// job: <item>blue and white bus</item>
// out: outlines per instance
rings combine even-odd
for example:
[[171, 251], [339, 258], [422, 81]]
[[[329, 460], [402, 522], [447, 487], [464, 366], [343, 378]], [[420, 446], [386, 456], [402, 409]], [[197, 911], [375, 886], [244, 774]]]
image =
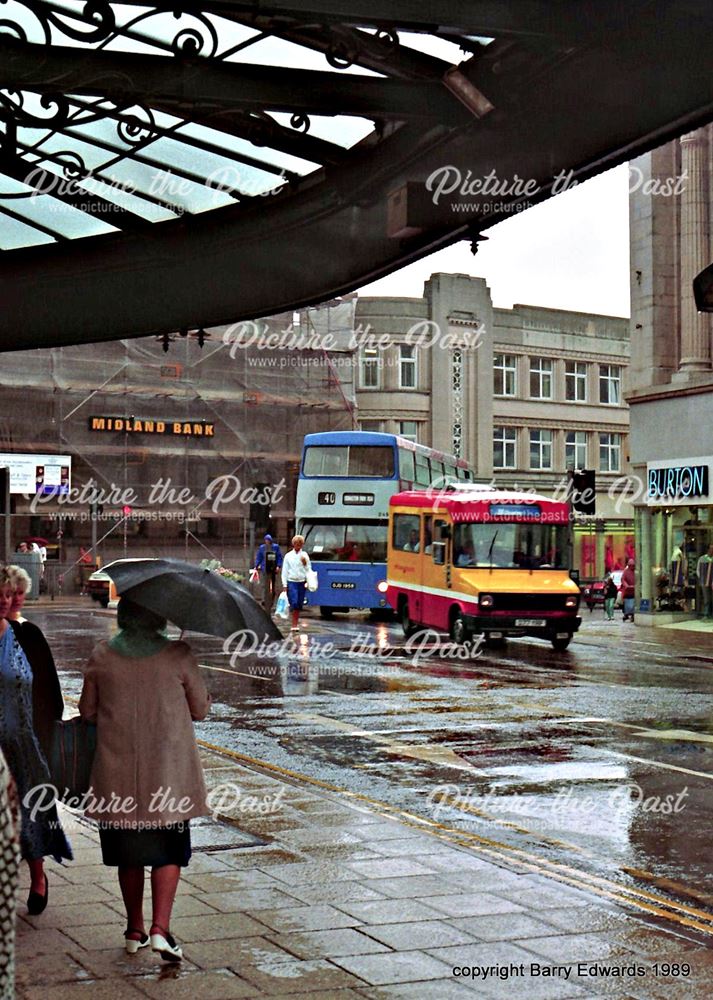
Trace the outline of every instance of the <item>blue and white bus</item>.
[[334, 611], [389, 609], [386, 597], [386, 553], [389, 498], [400, 491], [438, 486], [450, 481], [464, 483], [473, 481], [472, 470], [465, 461], [417, 444], [405, 438], [391, 434], [355, 431], [340, 431], [305, 435], [296, 498], [297, 532], [305, 536], [305, 547], [318, 574], [319, 590], [307, 595], [309, 604], [319, 606], [323, 618], [330, 618]]

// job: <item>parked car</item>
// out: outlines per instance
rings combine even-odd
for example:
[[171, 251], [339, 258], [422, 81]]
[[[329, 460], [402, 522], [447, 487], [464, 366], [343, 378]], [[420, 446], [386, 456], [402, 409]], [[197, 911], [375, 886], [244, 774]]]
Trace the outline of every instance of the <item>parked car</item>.
[[[582, 600], [591, 612], [597, 607], [603, 607], [605, 598], [605, 586], [603, 580], [595, 580], [593, 581], [583, 581], [580, 585], [582, 592]], [[621, 585], [622, 571], [612, 571], [612, 577], [618, 589]]]
[[107, 608], [111, 600], [115, 600], [116, 598], [113, 582], [110, 578], [103, 570], [99, 569], [92, 573], [89, 577], [86, 584], [86, 591], [93, 601], [99, 602], [102, 607]]

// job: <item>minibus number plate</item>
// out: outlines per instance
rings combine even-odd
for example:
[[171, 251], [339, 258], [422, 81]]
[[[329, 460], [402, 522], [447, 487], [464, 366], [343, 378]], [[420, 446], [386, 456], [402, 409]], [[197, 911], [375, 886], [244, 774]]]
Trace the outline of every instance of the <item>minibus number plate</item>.
[[546, 623], [545, 620], [539, 619], [515, 619], [515, 627], [544, 627]]
[[353, 582], [343, 582], [339, 581], [337, 582], [332, 582], [331, 585], [332, 589], [352, 590], [356, 588], [356, 584]]

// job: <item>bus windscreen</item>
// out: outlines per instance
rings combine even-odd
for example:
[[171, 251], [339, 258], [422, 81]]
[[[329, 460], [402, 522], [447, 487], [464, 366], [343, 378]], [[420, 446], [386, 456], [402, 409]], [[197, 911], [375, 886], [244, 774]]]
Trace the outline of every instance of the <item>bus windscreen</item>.
[[303, 467], [303, 476], [338, 477], [357, 477], [387, 479], [393, 478], [395, 473], [394, 448], [388, 445], [374, 446], [350, 445], [313, 445], [305, 448]]
[[568, 569], [568, 527], [561, 525], [530, 523], [501, 523], [476, 523], [456, 525], [454, 530], [453, 551], [453, 565], [461, 567], [490, 567], [500, 569]]
[[325, 522], [304, 525], [305, 539], [305, 548], [313, 562], [337, 561], [374, 563], [386, 561], [387, 524], [369, 524]]

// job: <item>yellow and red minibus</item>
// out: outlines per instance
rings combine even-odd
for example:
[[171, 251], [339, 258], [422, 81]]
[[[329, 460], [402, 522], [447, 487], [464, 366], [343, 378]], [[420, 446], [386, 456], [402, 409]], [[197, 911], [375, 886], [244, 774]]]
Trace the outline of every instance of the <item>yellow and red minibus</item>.
[[531, 635], [548, 639], [556, 650], [565, 650], [582, 621], [578, 615], [580, 588], [570, 575], [570, 511], [567, 503], [531, 494], [486, 488], [455, 487], [453, 491], [405, 491], [390, 498], [387, 558], [387, 595], [407, 636], [424, 627], [448, 632], [454, 642], [464, 643], [477, 634], [494, 643], [511, 636]]

